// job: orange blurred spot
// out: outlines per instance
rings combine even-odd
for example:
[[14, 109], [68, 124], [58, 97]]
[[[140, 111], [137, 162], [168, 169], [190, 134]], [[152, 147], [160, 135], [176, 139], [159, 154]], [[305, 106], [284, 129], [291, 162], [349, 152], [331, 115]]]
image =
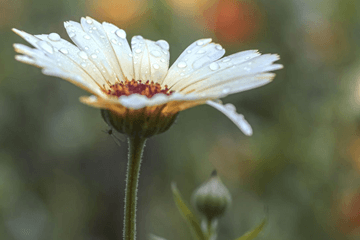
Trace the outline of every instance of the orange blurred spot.
[[0, 27], [5, 26], [10, 26], [14, 24], [14, 21], [18, 20], [20, 18], [24, 8], [24, 1], [16, 0], [15, 1], [9, 0], [0, 0]]
[[97, 0], [92, 1], [87, 1], [89, 11], [92, 11], [91, 16], [94, 16], [94, 18], [104, 19], [110, 22], [120, 23], [124, 23], [129, 21], [142, 15], [145, 11], [147, 6], [146, 1], [136, 0], [129, 1], [127, 0], [119, 0], [115, 1], [111, 0]]
[[359, 235], [360, 233], [360, 192], [357, 190], [352, 190], [348, 192], [347, 192], [345, 196], [341, 199], [339, 206], [340, 214], [339, 212], [339, 217], [337, 221], [337, 226], [341, 232], [346, 233], [344, 234]]
[[254, 38], [257, 34], [263, 25], [263, 15], [258, 5], [254, 2], [229, 0], [220, 0], [216, 6], [213, 6], [215, 9], [209, 9], [206, 14], [207, 21], [210, 28], [213, 29], [217, 37], [223, 42], [231, 43], [234, 42], [241, 42], [250, 40]]

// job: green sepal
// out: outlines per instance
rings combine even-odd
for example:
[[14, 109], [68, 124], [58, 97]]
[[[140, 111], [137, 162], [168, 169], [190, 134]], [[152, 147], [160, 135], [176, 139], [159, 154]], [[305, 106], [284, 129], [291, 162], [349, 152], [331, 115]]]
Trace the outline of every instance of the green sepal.
[[149, 236], [149, 240], [167, 240], [164, 238], [160, 237], [153, 234], [150, 234]]
[[264, 218], [262, 222], [255, 228], [252, 230], [248, 232], [242, 236], [234, 240], [251, 240], [253, 239], [261, 232], [265, 225], [267, 221], [266, 222], [266, 218]]
[[172, 183], [171, 187], [174, 199], [179, 211], [185, 220], [186, 220], [190, 227], [192, 231], [191, 231], [195, 239], [200, 240], [206, 240], [207, 238], [204, 234], [201, 228], [200, 222], [191, 211], [187, 206], [182, 199], [181, 195], [175, 183]]

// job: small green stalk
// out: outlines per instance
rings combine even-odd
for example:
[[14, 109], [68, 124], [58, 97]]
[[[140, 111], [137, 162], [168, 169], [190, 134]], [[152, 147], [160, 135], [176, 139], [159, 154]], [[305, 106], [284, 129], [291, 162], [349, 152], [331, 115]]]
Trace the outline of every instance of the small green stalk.
[[138, 182], [143, 151], [145, 145], [146, 139], [140, 136], [137, 136], [128, 138], [129, 148], [128, 161], [126, 181], [125, 202], [124, 213], [124, 217], [123, 240], [136, 240], [136, 218], [137, 198]]

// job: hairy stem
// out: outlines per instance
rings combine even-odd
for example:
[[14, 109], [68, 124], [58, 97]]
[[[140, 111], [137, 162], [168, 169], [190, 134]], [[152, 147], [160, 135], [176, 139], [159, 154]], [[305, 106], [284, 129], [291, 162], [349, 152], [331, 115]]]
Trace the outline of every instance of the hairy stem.
[[126, 182], [124, 218], [123, 239], [126, 240], [136, 240], [136, 218], [137, 196], [138, 182], [143, 151], [145, 145], [146, 139], [138, 136], [134, 137], [128, 137], [129, 149]]

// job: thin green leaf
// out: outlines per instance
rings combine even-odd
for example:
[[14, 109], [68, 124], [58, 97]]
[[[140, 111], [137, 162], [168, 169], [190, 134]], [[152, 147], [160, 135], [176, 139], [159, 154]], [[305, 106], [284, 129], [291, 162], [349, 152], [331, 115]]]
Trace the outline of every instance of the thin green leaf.
[[153, 234], [150, 234], [149, 236], [149, 240], [167, 240], [164, 238], [160, 237]]
[[171, 186], [174, 199], [174, 200], [181, 214], [188, 223], [190, 227], [195, 238], [199, 240], [206, 240], [206, 238], [203, 232], [202, 231], [199, 220], [198, 220], [186, 205], [182, 199], [181, 195], [175, 183], [171, 183], [173, 184]]
[[266, 223], [266, 218], [264, 218], [264, 219], [257, 227], [252, 230], [248, 232], [242, 236], [234, 240], [251, 240], [255, 238], [262, 230], [264, 227]]

